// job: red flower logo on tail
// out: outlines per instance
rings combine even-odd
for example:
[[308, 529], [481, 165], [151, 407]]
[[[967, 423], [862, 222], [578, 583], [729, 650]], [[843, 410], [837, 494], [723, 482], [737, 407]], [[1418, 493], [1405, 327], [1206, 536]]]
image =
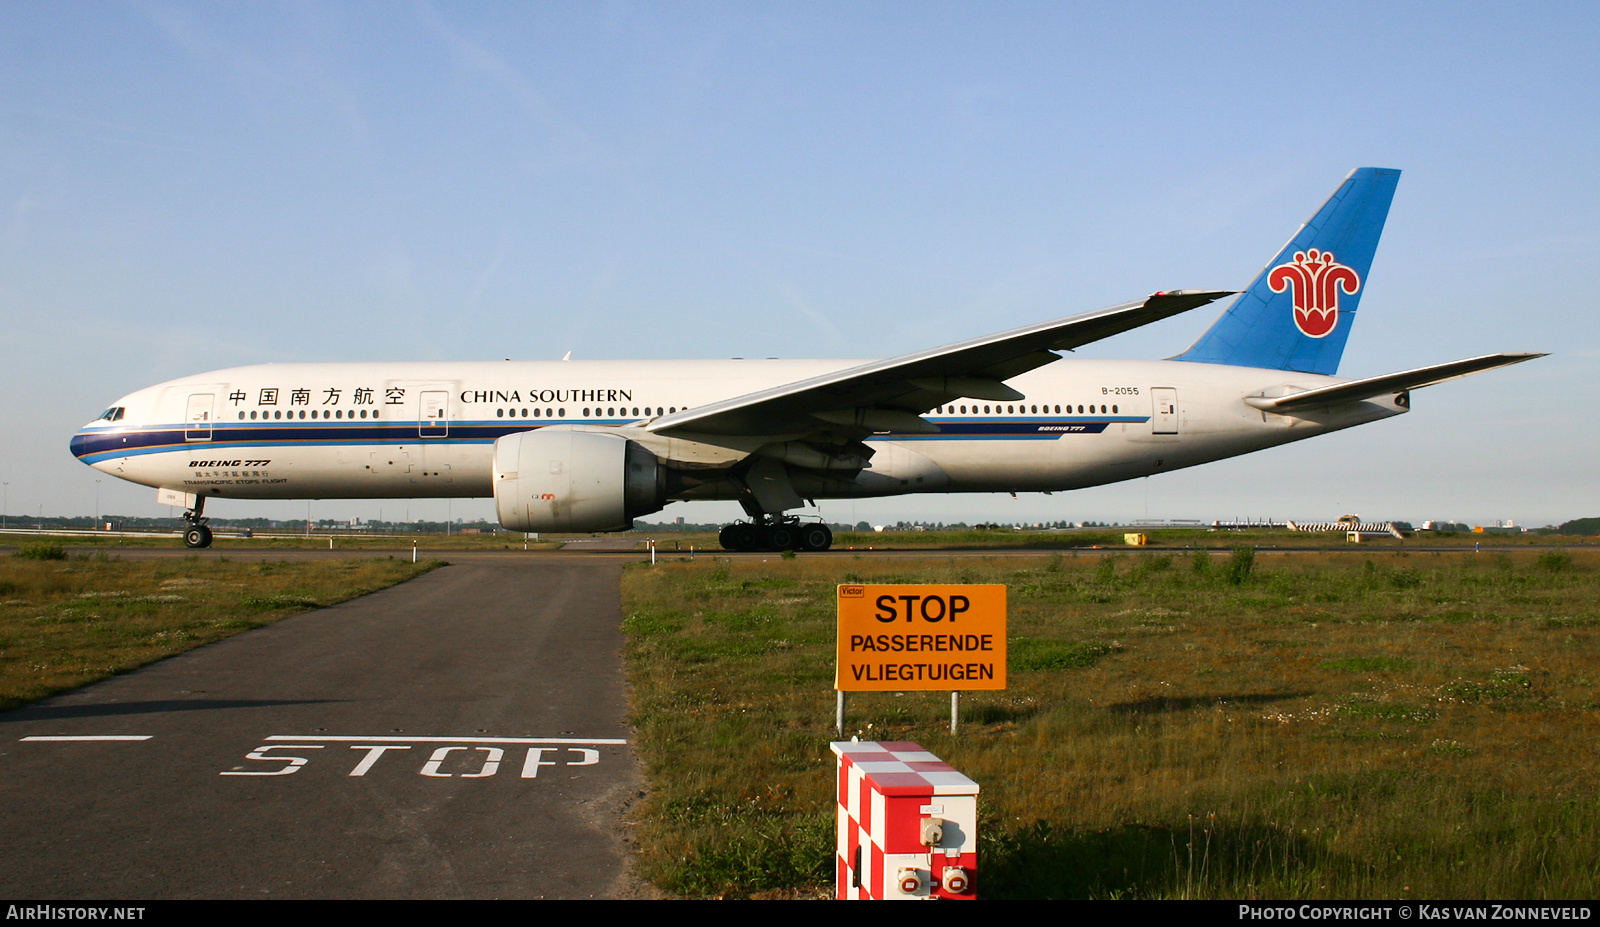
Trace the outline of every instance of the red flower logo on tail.
[[1292, 288], [1294, 322], [1301, 332], [1312, 338], [1323, 338], [1337, 327], [1339, 293], [1354, 294], [1360, 289], [1360, 277], [1352, 268], [1337, 263], [1333, 252], [1314, 249], [1303, 252], [1296, 251], [1293, 262], [1271, 268], [1267, 281], [1272, 292], [1279, 293]]

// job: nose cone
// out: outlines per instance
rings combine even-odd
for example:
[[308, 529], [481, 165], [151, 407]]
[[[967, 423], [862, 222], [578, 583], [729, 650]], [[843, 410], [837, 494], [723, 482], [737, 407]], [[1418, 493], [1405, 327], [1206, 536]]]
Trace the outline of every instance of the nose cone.
[[98, 468], [107, 460], [107, 452], [119, 450], [125, 443], [122, 436], [93, 427], [94, 423], [85, 426], [72, 436], [69, 443], [69, 448], [74, 457], [84, 464]]

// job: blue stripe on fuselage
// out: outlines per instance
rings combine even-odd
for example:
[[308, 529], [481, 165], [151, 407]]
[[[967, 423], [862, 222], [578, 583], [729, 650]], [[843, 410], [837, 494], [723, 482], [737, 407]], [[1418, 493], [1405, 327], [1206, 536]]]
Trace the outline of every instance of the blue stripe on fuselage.
[[[184, 449], [209, 457], [216, 449], [227, 448], [412, 444], [488, 444], [505, 435], [529, 431], [553, 425], [624, 425], [626, 420], [570, 420], [557, 423], [511, 422], [449, 422], [447, 436], [422, 437], [417, 421], [352, 424], [348, 423], [260, 423], [214, 425], [211, 440], [186, 441], [186, 425], [163, 425], [148, 429], [105, 428], [80, 431], [72, 437], [69, 447], [74, 456], [88, 465], [112, 458], [172, 452]], [[1110, 424], [1148, 423], [1149, 417], [1113, 416], [1089, 418], [1015, 419], [967, 419], [938, 421], [939, 434], [890, 434], [873, 436], [873, 440], [989, 440], [1052, 439], [1074, 434], [1101, 434]]]

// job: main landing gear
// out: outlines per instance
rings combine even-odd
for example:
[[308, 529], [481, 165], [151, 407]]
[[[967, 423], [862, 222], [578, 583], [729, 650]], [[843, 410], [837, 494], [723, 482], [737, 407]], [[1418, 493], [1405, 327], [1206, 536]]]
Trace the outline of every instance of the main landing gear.
[[820, 523], [803, 523], [795, 516], [767, 516], [754, 523], [741, 522], [724, 526], [718, 537], [723, 549], [732, 551], [785, 550], [824, 551], [832, 546], [832, 532], [827, 525]]
[[193, 549], [209, 548], [213, 539], [212, 530], [207, 526], [208, 519], [203, 516], [205, 496], [197, 495], [194, 508], [184, 512], [181, 517], [186, 524], [183, 536], [186, 547]]

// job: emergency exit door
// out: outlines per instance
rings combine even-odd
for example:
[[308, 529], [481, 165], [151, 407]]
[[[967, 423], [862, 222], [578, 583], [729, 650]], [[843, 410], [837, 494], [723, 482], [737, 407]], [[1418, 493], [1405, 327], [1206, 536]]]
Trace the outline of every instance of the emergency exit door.
[[442, 438], [448, 436], [448, 403], [449, 393], [445, 391], [422, 391], [421, 398], [419, 425], [419, 438]]

